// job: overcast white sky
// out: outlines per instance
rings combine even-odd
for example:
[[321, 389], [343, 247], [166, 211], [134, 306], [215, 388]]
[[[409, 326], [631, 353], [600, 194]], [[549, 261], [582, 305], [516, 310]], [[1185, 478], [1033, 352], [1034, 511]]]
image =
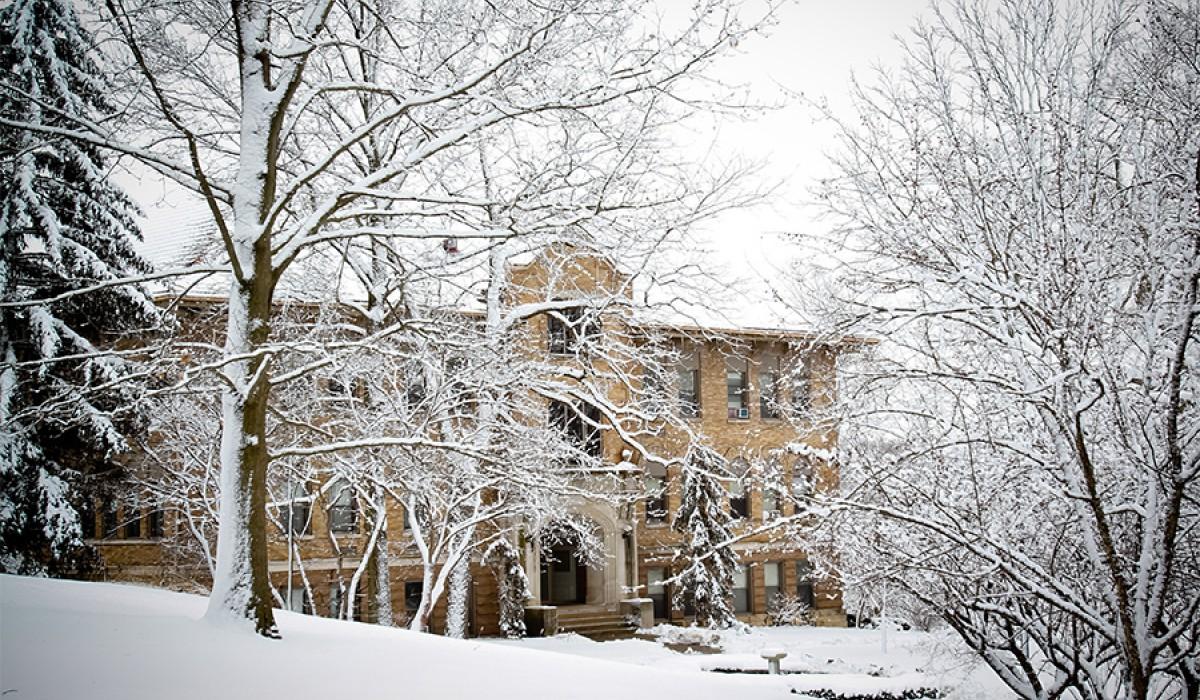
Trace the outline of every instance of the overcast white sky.
[[[847, 89], [852, 72], [865, 78], [875, 65], [896, 65], [901, 57], [895, 36], [904, 35], [919, 17], [928, 13], [930, 0], [792, 0], [781, 7], [770, 35], [743, 42], [736, 56], [722, 64], [717, 76], [727, 83], [748, 85], [753, 101], [766, 104], [789, 104], [746, 121], [729, 119], [712, 124], [709, 133], [695, 134], [685, 142], [729, 156], [738, 155], [764, 162], [763, 179], [781, 184], [769, 204], [748, 211], [732, 212], [706, 226], [703, 234], [711, 243], [713, 262], [725, 264], [729, 278], [772, 277], [772, 270], [784, 268], [795, 250], [778, 242], [782, 233], [820, 230], [812, 209], [804, 207], [812, 181], [829, 171], [825, 154], [833, 145], [831, 128], [808, 108], [785, 96], [788, 91], [827, 101], [835, 112], [844, 113], [847, 106]], [[160, 182], [123, 182], [147, 209], [171, 208], [178, 196]], [[784, 320], [769, 318], [778, 313], [759, 309], [758, 318], [740, 320], [751, 325], [776, 325]], [[178, 222], [155, 221], [145, 233], [152, 249], [159, 225], [178, 226]], [[692, 0], [661, 0], [664, 11], [690, 7]], [[739, 316], [754, 304], [742, 303]]]
[[[900, 62], [901, 52], [894, 37], [905, 35], [918, 18], [929, 13], [929, 0], [793, 0], [781, 9], [778, 23], [769, 36], [741, 45], [742, 53], [721, 72], [726, 80], [749, 83], [753, 94], [764, 102], [782, 102], [785, 89], [816, 99], [825, 98], [836, 113], [846, 113], [847, 89], [852, 73], [867, 79], [875, 65], [894, 66]], [[820, 122], [812, 110], [793, 101], [791, 105], [768, 113], [749, 122], [725, 122], [715, 135], [722, 151], [741, 154], [766, 162], [764, 177], [783, 183], [770, 206], [730, 214], [706, 228], [714, 248], [734, 268], [764, 269], [780, 262], [780, 246], [771, 244], [783, 232], [809, 231], [823, 225], [814, 219], [815, 212], [804, 207], [810, 183], [829, 171], [825, 154], [833, 145], [830, 125]]]

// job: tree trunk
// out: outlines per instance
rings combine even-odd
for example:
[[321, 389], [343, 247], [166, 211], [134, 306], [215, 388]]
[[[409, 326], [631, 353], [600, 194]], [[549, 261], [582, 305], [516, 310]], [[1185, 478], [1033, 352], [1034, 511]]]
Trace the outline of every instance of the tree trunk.
[[[262, 363], [267, 359], [258, 357], [231, 363], [226, 372], [233, 386], [224, 389], [223, 412], [221, 494], [216, 571], [207, 616], [253, 620], [257, 634], [274, 638], [279, 637], [272, 610], [267, 556], [266, 475], [269, 462], [265, 427], [269, 388]], [[245, 284], [235, 281], [230, 300], [226, 347], [227, 356], [246, 355], [268, 339], [271, 293], [269, 282], [256, 277]]]
[[452, 571], [449, 595], [446, 636], [461, 639], [466, 638], [468, 629], [468, 616], [469, 596], [471, 580], [470, 573], [470, 556], [465, 554], [457, 563]]

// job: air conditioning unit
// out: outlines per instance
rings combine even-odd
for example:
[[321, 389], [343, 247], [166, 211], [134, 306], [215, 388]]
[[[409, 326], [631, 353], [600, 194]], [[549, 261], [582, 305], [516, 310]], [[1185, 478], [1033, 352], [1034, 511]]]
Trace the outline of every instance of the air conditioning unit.
[[741, 419], [749, 419], [750, 415], [750, 412], [748, 408], [741, 408], [736, 410], [736, 418]]

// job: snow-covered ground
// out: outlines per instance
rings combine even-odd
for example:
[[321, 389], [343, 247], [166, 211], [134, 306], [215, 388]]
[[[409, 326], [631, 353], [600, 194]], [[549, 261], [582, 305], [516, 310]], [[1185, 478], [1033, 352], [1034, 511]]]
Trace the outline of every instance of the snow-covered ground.
[[598, 643], [573, 634], [544, 639], [490, 640], [493, 644], [563, 653], [671, 671], [766, 670], [763, 650], [781, 650], [787, 653], [781, 664], [786, 685], [797, 690], [827, 689], [842, 694], [887, 692], [898, 693], [909, 689], [936, 688], [946, 692], [945, 698], [967, 700], [1015, 697], [988, 668], [964, 650], [959, 639], [949, 635], [892, 630], [888, 632], [886, 654], [879, 630], [840, 629], [805, 627], [782, 627], [774, 628], [749, 628], [715, 635], [722, 654], [680, 654], [655, 642], [638, 639]]
[[[921, 678], [976, 678], [964, 670], [945, 669], [928, 661], [936, 657], [923, 636], [894, 635], [891, 653], [881, 658], [870, 632], [801, 629], [757, 630], [745, 635], [726, 635], [727, 654], [707, 656], [677, 654], [646, 640], [599, 643], [573, 636], [517, 642], [461, 640], [280, 612], [278, 618], [284, 640], [274, 641], [201, 619], [207, 599], [142, 587], [0, 576], [0, 695], [7, 700], [56, 700], [85, 697], [117, 700], [211, 698], [462, 698], [501, 699], [539, 697], [633, 700], [637, 698], [799, 698], [790, 692], [818, 678], [864, 689], [872, 682], [913, 685], [904, 675], [922, 668]], [[831, 671], [838, 675], [747, 675], [704, 672], [706, 668], [758, 667], [757, 650], [770, 644], [790, 650], [784, 668]], [[960, 679], [958, 697], [996, 698], [993, 687], [979, 686], [967, 695]], [[867, 674], [877, 666], [882, 670], [882, 679]]]

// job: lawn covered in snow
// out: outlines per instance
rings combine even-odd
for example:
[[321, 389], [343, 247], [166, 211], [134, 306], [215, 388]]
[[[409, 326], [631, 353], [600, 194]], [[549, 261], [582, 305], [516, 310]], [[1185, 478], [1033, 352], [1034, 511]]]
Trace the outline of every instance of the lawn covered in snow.
[[[0, 694], [7, 700], [60, 700], [82, 697], [118, 700], [213, 698], [297, 699], [302, 698], [486, 698], [490, 700], [537, 697], [619, 700], [676, 697], [695, 699], [800, 698], [791, 692], [817, 678], [864, 689], [874, 682], [893, 687], [915, 680], [904, 675], [920, 667], [921, 678], [956, 678], [958, 684], [977, 676], [960, 667], [957, 675], [928, 663], [927, 635], [894, 635], [893, 652], [881, 658], [873, 632], [791, 628], [722, 635], [728, 654], [707, 656], [676, 654], [653, 642], [635, 640], [597, 643], [572, 635], [527, 641], [461, 640], [282, 612], [277, 617], [284, 640], [266, 640], [249, 632], [204, 621], [205, 598], [134, 586], [0, 576]], [[821, 674], [772, 676], [711, 673], [704, 669], [742, 664], [762, 667], [756, 651], [769, 644], [790, 650], [784, 669], [821, 670]], [[959, 697], [1002, 697], [981, 686]]]
[[885, 692], [898, 693], [911, 689], [936, 688], [946, 692], [945, 698], [962, 700], [1015, 697], [988, 668], [965, 650], [959, 640], [950, 633], [938, 634], [892, 630], [888, 632], [886, 654], [879, 630], [800, 627], [750, 628], [740, 631], [708, 632], [723, 651], [718, 654], [679, 654], [653, 641], [638, 639], [598, 643], [573, 634], [544, 639], [508, 640], [488, 640], [493, 644], [550, 651], [664, 670], [699, 672], [742, 669], [765, 670], [766, 664], [760, 653], [767, 649], [788, 652], [781, 665], [787, 687], [800, 690], [826, 689], [847, 695]]

